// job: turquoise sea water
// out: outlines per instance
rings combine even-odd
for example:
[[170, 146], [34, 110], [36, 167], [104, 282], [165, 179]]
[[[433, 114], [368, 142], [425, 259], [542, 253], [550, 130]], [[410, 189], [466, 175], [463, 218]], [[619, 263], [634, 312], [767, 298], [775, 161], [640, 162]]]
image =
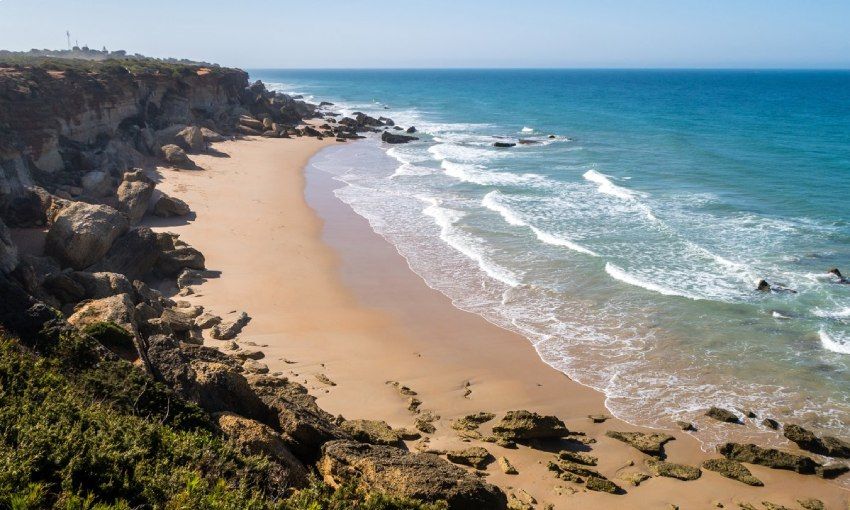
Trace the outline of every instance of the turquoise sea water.
[[[667, 428], [674, 419], [694, 420], [707, 447], [731, 435], [746, 435], [763, 442], [779, 442], [777, 435], [758, 424], [766, 416], [850, 438], [850, 288], [826, 273], [831, 266], [850, 271], [850, 72], [522, 70], [323, 71], [254, 70], [251, 75], [278, 90], [334, 102], [334, 112], [386, 115], [405, 127], [416, 125], [420, 142], [388, 147], [375, 138], [326, 150], [313, 163], [346, 184], [336, 193], [403, 254], [413, 270], [457, 305], [528, 337], [545, 361], [582, 383], [606, 392], [609, 410], [628, 421]], [[755, 411], [760, 416], [743, 427], [708, 423], [700, 416], [710, 404]], [[761, 277], [797, 293], [758, 293], [754, 289]], [[498, 150], [492, 142], [522, 139], [537, 143]]]

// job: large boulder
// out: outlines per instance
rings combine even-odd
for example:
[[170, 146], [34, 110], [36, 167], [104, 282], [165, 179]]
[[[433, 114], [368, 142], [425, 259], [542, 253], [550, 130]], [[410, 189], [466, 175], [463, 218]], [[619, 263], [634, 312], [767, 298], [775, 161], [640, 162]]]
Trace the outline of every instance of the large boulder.
[[307, 484], [307, 470], [302, 462], [295, 457], [286, 447], [279, 434], [266, 425], [254, 420], [228, 412], [216, 414], [216, 419], [221, 430], [244, 451], [250, 454], [267, 456], [284, 468], [283, 480], [278, 480], [278, 483], [283, 483], [287, 486], [301, 487]]
[[154, 204], [153, 212], [156, 216], [163, 217], [185, 216], [189, 214], [190, 209], [186, 202], [168, 195], [162, 194], [158, 200]]
[[236, 312], [223, 317], [220, 323], [214, 326], [211, 333], [212, 338], [219, 340], [230, 340], [236, 337], [251, 319], [245, 312]]
[[501, 438], [516, 441], [540, 439], [557, 439], [569, 435], [569, 431], [561, 420], [554, 416], [544, 416], [524, 410], [508, 411], [501, 421], [493, 427], [493, 434]]
[[178, 145], [179, 145], [185, 150], [192, 152], [202, 152], [205, 148], [205, 142], [203, 134], [200, 128], [195, 126], [188, 126], [177, 133], [176, 137]]
[[120, 294], [134, 295], [134, 288], [130, 281], [122, 274], [107, 272], [97, 272], [93, 273], [78, 271], [69, 273], [69, 277], [83, 289], [83, 297], [86, 299], [101, 299]]
[[88, 301], [79, 306], [69, 318], [68, 322], [78, 328], [82, 328], [100, 322], [110, 322], [118, 325], [132, 333], [138, 334], [135, 316], [135, 306], [129, 294], [120, 294], [99, 299]]
[[103, 197], [111, 194], [113, 189], [113, 184], [112, 179], [107, 172], [97, 170], [86, 173], [82, 176], [81, 181], [82, 187], [85, 194], [92, 197]]
[[11, 239], [9, 231], [4, 222], [0, 219], [0, 273], [9, 273], [18, 265], [18, 254], [17, 249]]
[[420, 139], [417, 137], [407, 135], [395, 134], [386, 131], [382, 133], [381, 140], [386, 143], [391, 144], [402, 144], [411, 142]]
[[174, 277], [178, 275], [185, 269], [205, 270], [205, 259], [202, 253], [180, 240], [177, 234], [165, 232], [156, 234], [157, 244], [161, 253], [157, 261], [155, 269], [162, 275], [168, 277]]
[[125, 213], [132, 225], [138, 224], [142, 219], [148, 208], [154, 190], [154, 186], [151, 182], [141, 181], [131, 181], [123, 180], [116, 191], [119, 210]]
[[108, 252], [114, 241], [128, 229], [129, 223], [125, 215], [108, 206], [87, 204], [82, 202], [73, 202], [59, 212], [46, 236], [45, 253], [54, 257], [64, 265], [79, 270], [90, 266], [101, 259]]
[[322, 457], [317, 467], [327, 483], [336, 486], [352, 483], [368, 489], [400, 497], [405, 497], [427, 502], [446, 501], [450, 510], [501, 510], [507, 508], [507, 498], [498, 488], [431, 454], [414, 454], [395, 447], [371, 445], [344, 440], [327, 442], [322, 448]]
[[771, 448], [765, 448], [752, 444], [742, 444], [729, 442], [718, 447], [718, 452], [728, 459], [746, 463], [762, 465], [775, 469], [791, 470], [803, 474], [814, 474], [819, 464], [809, 457], [785, 452]]
[[162, 154], [165, 161], [175, 166], [181, 167], [190, 166], [193, 164], [184, 150], [180, 147], [174, 144], [168, 144], [161, 147]]
[[304, 386], [284, 379], [263, 375], [249, 376], [249, 383], [256, 394], [276, 415], [275, 422], [272, 426], [281, 432], [287, 446], [301, 459], [308, 461], [314, 461], [320, 457], [321, 445], [331, 440], [349, 438], [348, 434], [337, 425], [334, 417], [316, 405], [315, 398], [309, 394]]
[[357, 419], [359, 420], [346, 420], [340, 425], [341, 429], [347, 433], [354, 439], [361, 442], [378, 445], [399, 445], [401, 442], [401, 433], [392, 429], [386, 422], [382, 421]]
[[448, 451], [446, 455], [449, 461], [458, 464], [465, 465], [479, 469], [483, 469], [495, 459], [484, 447], [475, 446], [460, 450]]
[[108, 272], [124, 274], [129, 280], [137, 280], [142, 278], [152, 270], [159, 260], [162, 253], [157, 235], [147, 227], [140, 227], [131, 230], [116, 240], [103, 259], [89, 267], [88, 271], [97, 272]]

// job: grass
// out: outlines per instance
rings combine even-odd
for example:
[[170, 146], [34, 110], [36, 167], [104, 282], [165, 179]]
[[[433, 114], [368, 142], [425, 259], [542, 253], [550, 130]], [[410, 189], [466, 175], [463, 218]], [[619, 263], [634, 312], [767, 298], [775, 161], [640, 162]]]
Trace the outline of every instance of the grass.
[[398, 509], [421, 510], [440, 508], [343, 487], [335, 490], [315, 480], [308, 488], [294, 491], [279, 482], [275, 464], [265, 456], [247, 455], [226, 439], [202, 409], [179, 398], [170, 390], [127, 362], [101, 360], [93, 336], [120, 334], [109, 324], [92, 328], [92, 337], [64, 329], [25, 344], [39, 346], [37, 353], [22, 345], [21, 341], [0, 332], [0, 509], [24, 510], [45, 508], [93, 510], [141, 508], [178, 509], [182, 508], [316, 510], [322, 509], [383, 510]]

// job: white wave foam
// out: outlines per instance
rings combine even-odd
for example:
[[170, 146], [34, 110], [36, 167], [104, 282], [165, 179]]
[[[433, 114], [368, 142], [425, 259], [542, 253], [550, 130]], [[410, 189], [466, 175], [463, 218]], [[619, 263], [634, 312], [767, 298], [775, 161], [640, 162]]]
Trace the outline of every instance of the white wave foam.
[[534, 132], [534, 128], [528, 127], [523, 127], [521, 130], [522, 133], [530, 133]]
[[834, 333], [830, 334], [823, 328], [819, 331], [819, 335], [821, 343], [824, 348], [833, 352], [844, 354], [850, 354], [850, 340], [844, 335]]
[[819, 308], [813, 310], [813, 314], [819, 317], [826, 318], [839, 319], [850, 318], [850, 307], [846, 307], [839, 310], [826, 310]]
[[574, 251], [589, 255], [595, 257], [599, 257], [599, 254], [574, 242], [567, 239], [550, 234], [535, 227], [531, 227], [531, 229], [539, 240], [547, 244], [558, 246], [565, 247]]
[[648, 290], [659, 293], [663, 295], [684, 297], [696, 300], [699, 298], [690, 294], [676, 290], [657, 284], [643, 280], [630, 274], [615, 264], [608, 262], [605, 267], [605, 271], [613, 278], [622, 282]]
[[639, 195], [638, 193], [616, 185], [605, 175], [600, 173], [592, 169], [584, 173], [583, 176], [586, 180], [596, 183], [598, 186], [598, 190], [602, 193], [614, 196], [626, 200], [635, 200]]
[[783, 320], [790, 320], [792, 317], [783, 314], [777, 311], [773, 311], [772, 313], [772, 317], [776, 319]]
[[482, 205], [491, 210], [500, 214], [507, 223], [514, 226], [527, 226], [527, 224], [522, 220], [510, 209], [504, 205], [497, 201], [497, 197], [500, 193], [496, 190], [488, 193], [482, 198]]
[[545, 182], [545, 178], [536, 174], [516, 174], [505, 172], [488, 171], [483, 167], [479, 165], [459, 163], [444, 159], [441, 164], [445, 174], [456, 179], [463, 181], [481, 185], [518, 185], [541, 184]]
[[455, 224], [464, 216], [463, 212], [441, 206], [438, 200], [430, 197], [426, 197], [421, 199], [430, 204], [422, 212], [426, 215], [432, 217], [440, 229], [440, 238], [447, 244], [478, 264], [479, 268], [490, 277], [511, 287], [516, 287], [520, 285], [520, 281], [515, 274], [489, 260], [477, 249], [456, 231]]
[[433, 174], [432, 169], [425, 167], [418, 166], [408, 163], [404, 163], [395, 169], [394, 173], [390, 175], [390, 179], [392, 179], [404, 176], [424, 176]]

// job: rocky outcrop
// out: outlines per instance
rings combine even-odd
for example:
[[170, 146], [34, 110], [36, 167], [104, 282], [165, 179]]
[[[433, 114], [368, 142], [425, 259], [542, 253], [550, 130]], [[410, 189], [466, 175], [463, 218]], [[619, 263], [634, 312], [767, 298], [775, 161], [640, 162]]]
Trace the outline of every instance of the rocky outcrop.
[[494, 460], [493, 456], [483, 447], [472, 447], [461, 450], [447, 451], [446, 456], [449, 461], [458, 464], [465, 465], [479, 469], [483, 469]]
[[125, 213], [131, 225], [135, 225], [139, 223], [148, 209], [149, 205], [154, 189], [153, 183], [142, 174], [142, 178], [138, 178], [137, 174], [131, 172], [129, 179], [125, 178], [118, 187], [116, 194], [118, 204], [118, 208], [121, 212]]
[[754, 476], [749, 469], [739, 462], [734, 460], [723, 458], [716, 458], [714, 459], [709, 459], [703, 462], [702, 468], [707, 470], [716, 472], [725, 477], [753, 486], [763, 486], [763, 482]]
[[682, 464], [678, 464], [654, 459], [648, 459], [646, 463], [648, 468], [655, 476], [659, 476], [673, 478], [685, 481], [690, 481], [698, 479], [702, 474], [699, 468]]
[[561, 420], [554, 416], [544, 416], [524, 410], [510, 411], [493, 427], [493, 434], [504, 439], [516, 441], [522, 441], [538, 439], [557, 439], [569, 435], [569, 431]]
[[407, 143], [418, 140], [418, 138], [413, 136], [403, 135], [390, 133], [386, 131], [382, 133], [381, 138], [382, 141], [389, 144], [402, 144]]
[[627, 432], [611, 431], [607, 431], [606, 436], [623, 442], [648, 455], [660, 458], [664, 458], [664, 444], [676, 438], [667, 434], [659, 433]]
[[723, 408], [713, 406], [704, 414], [707, 416], [718, 421], [727, 423], [740, 424], [741, 421], [738, 415], [733, 412]]
[[100, 205], [92, 205], [81, 202], [72, 202], [59, 212], [46, 236], [45, 253], [56, 258], [60, 263], [78, 270], [86, 268], [98, 261], [107, 253], [116, 239], [127, 230], [129, 224], [126, 217], [111, 207]]
[[182, 200], [163, 194], [154, 204], [153, 212], [156, 216], [165, 217], [185, 216], [190, 213], [190, 209], [187, 203]]
[[850, 443], [831, 436], [818, 437], [812, 432], [798, 425], [792, 424], [786, 424], [784, 427], [784, 436], [788, 439], [796, 444], [802, 449], [818, 454], [840, 458], [850, 458]]
[[4, 222], [0, 219], [0, 273], [9, 273], [18, 265], [18, 253], [16, 247], [12, 241], [8, 230]]
[[499, 489], [432, 454], [413, 454], [392, 446], [377, 446], [341, 440], [328, 442], [322, 448], [322, 455], [318, 468], [326, 482], [336, 486], [351, 483], [397, 496], [407, 497], [429, 502], [446, 501], [450, 510], [506, 509], [507, 499]]
[[817, 462], [808, 457], [785, 452], [771, 448], [765, 448], [752, 444], [742, 444], [729, 442], [718, 447], [718, 452], [728, 459], [746, 463], [762, 465], [775, 469], [791, 470], [803, 474], [813, 474], [818, 466]]
[[235, 338], [250, 321], [250, 317], [244, 312], [237, 312], [221, 318], [220, 322], [213, 326], [211, 335], [214, 339], [221, 340], [229, 340]]
[[346, 420], [339, 427], [354, 439], [361, 442], [377, 445], [399, 445], [401, 442], [401, 434], [397, 431], [393, 430], [386, 422], [374, 420]]

